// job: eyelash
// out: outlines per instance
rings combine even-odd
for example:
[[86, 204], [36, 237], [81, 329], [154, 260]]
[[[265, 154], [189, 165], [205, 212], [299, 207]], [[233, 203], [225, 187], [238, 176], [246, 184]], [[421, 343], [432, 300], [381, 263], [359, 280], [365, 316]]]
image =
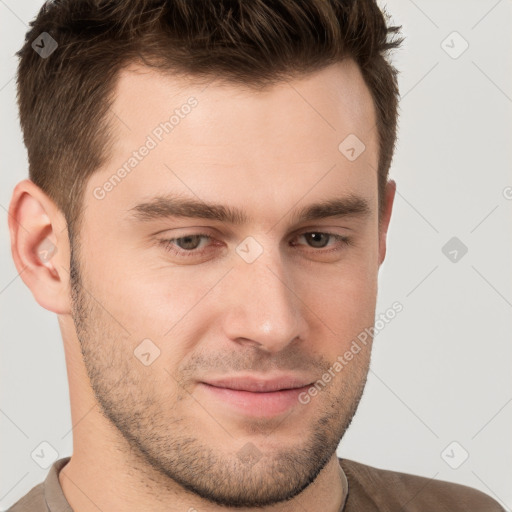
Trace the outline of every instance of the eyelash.
[[[176, 256], [190, 257], [203, 255], [208, 249], [199, 250], [197, 249], [187, 250], [183, 249], [177, 250], [173, 242], [189, 237], [201, 237], [209, 239], [213, 238], [207, 234], [199, 233], [194, 233], [170, 239], [162, 239], [158, 242], [163, 246], [165, 250]], [[304, 235], [311, 234], [316, 234], [327, 235], [333, 238], [339, 242], [338, 246], [336, 248], [327, 250], [311, 248], [315, 253], [324, 254], [334, 252], [341, 251], [343, 247], [353, 245], [353, 242], [351, 238], [346, 236], [328, 232], [316, 231], [307, 231], [297, 235], [297, 238]]]

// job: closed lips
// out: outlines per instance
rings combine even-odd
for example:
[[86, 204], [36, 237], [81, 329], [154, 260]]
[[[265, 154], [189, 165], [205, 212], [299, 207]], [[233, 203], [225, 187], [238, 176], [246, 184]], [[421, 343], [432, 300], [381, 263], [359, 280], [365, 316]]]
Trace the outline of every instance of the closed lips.
[[202, 382], [205, 384], [221, 388], [226, 388], [234, 390], [255, 392], [258, 393], [273, 392], [281, 390], [294, 389], [305, 387], [311, 384], [312, 380], [290, 376], [286, 377], [282, 377], [270, 380], [262, 380], [246, 378], [232, 378], [214, 379]]

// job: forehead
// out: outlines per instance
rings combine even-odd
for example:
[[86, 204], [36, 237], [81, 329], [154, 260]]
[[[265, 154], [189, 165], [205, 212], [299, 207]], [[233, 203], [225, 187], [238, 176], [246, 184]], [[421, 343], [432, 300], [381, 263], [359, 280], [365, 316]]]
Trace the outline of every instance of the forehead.
[[[369, 204], [376, 200], [378, 148], [375, 112], [371, 95], [354, 61], [346, 60], [305, 77], [287, 81], [259, 91], [216, 79], [203, 83], [158, 72], [149, 68], [132, 65], [120, 73], [111, 109], [112, 143], [109, 162], [91, 177], [86, 200], [93, 203], [99, 215], [121, 216], [139, 202], [163, 193], [173, 193], [245, 208], [252, 219], [266, 213], [270, 222], [299, 202], [343, 194], [366, 195]], [[358, 152], [365, 148], [357, 159], [351, 161], [343, 151], [347, 139]], [[93, 190], [99, 187], [106, 191], [104, 199], [95, 201]]]
[[[225, 125], [236, 121], [239, 128], [252, 128], [246, 131], [252, 134], [257, 130], [254, 121], [262, 121], [257, 125], [269, 133], [276, 121], [284, 122], [289, 121], [289, 132], [295, 136], [301, 132], [308, 137], [331, 131], [342, 137], [344, 130], [351, 129], [365, 139], [371, 135], [364, 133], [368, 122], [373, 126], [376, 122], [372, 98], [356, 63], [350, 59], [345, 60], [309, 75], [284, 81], [260, 90], [219, 77], [197, 79], [174, 74], [170, 71], [164, 74], [154, 69], [133, 64], [121, 71], [117, 81], [112, 109], [114, 126], [121, 143], [134, 130], [149, 133], [159, 123], [166, 120], [190, 98], [195, 97], [201, 105], [185, 124], [191, 129], [201, 127], [197, 134], [203, 139], [208, 136], [220, 136], [224, 131]], [[309, 125], [294, 126], [291, 122], [298, 119], [309, 120]], [[208, 122], [221, 121], [214, 131], [208, 132]], [[229, 130], [230, 137], [243, 134]], [[218, 128], [224, 130], [219, 135]]]

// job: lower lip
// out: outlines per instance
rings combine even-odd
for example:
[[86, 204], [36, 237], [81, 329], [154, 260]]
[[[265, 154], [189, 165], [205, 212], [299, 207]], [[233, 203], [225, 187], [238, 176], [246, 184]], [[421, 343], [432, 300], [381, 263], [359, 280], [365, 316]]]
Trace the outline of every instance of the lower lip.
[[291, 389], [268, 392], [254, 392], [221, 388], [204, 383], [200, 383], [201, 387], [210, 395], [224, 402], [237, 411], [249, 416], [258, 417], [271, 417], [285, 412], [294, 406], [299, 404], [299, 395], [308, 389], [310, 385], [300, 388]]

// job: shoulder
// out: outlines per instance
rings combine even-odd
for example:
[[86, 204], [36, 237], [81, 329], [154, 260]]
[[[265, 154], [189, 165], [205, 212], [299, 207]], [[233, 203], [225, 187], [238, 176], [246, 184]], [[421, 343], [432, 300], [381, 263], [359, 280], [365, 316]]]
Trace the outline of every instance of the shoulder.
[[377, 510], [381, 512], [400, 510], [404, 512], [434, 511], [439, 512], [504, 512], [503, 508], [492, 498], [479, 490], [463, 485], [410, 474], [377, 468], [354, 461], [340, 458], [340, 464], [345, 473], [349, 486], [349, 490], [345, 510], [349, 512], [362, 510], [369, 511]]
[[32, 488], [28, 493], [23, 496], [5, 512], [47, 512], [48, 509], [46, 505], [44, 494], [44, 484], [42, 481], [41, 483]]
[[55, 461], [52, 465], [44, 481], [35, 486], [8, 509], [7, 512], [47, 512], [51, 511], [68, 512], [73, 512], [63, 493], [60, 484], [58, 475], [60, 471], [71, 458], [68, 456]]

